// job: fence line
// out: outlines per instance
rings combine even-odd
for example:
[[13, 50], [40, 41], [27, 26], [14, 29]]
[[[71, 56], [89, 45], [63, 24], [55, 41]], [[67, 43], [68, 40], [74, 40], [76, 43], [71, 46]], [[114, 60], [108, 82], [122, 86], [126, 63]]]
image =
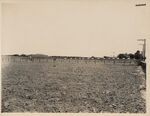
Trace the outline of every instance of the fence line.
[[55, 62], [66, 63], [82, 63], [86, 64], [91, 63], [96, 64], [100, 63], [107, 64], [125, 64], [123, 65], [128, 64], [133, 65], [137, 65], [137, 61], [134, 59], [67, 59], [59, 58], [54, 60], [53, 58], [30, 58], [20, 57], [16, 57], [12, 56], [14, 57], [2, 57], [2, 63], [5, 62], [3, 63], [8, 62], [15, 62], [19, 63], [18, 62], [22, 63], [24, 62], [28, 62], [33, 63], [31, 62], [40, 63], [44, 63], [53, 62], [51, 63]]

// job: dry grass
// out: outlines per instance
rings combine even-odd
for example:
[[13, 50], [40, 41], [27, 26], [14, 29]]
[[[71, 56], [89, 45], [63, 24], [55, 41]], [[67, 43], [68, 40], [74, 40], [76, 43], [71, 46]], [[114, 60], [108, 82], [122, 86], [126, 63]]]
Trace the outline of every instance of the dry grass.
[[46, 63], [31, 63], [27, 62], [21, 63], [11, 63], [6, 66], [3, 63], [2, 72], [2, 112], [76, 112], [119, 112], [124, 113], [126, 112], [135, 113], [139, 112], [142, 113], [146, 112], [145, 100], [142, 98], [140, 90], [141, 90], [140, 86], [142, 85], [143, 81], [140, 74], [137, 71], [138, 66], [125, 66], [114, 64], [108, 64], [89, 62], [88, 63], [82, 62], [56, 62], [55, 67], [52, 62]]

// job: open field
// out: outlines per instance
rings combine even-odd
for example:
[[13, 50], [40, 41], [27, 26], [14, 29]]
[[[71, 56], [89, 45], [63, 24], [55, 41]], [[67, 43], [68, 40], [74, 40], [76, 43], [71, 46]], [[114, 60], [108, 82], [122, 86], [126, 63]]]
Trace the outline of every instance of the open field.
[[126, 65], [120, 64], [107, 63], [96, 61], [73, 61], [67, 60], [62, 62], [56, 60], [56, 62], [51, 61], [47, 62], [17, 62], [3, 63], [2, 66], [2, 112], [75, 112], [73, 113], [80, 112], [119, 112], [124, 113], [128, 112], [133, 113], [146, 113], [146, 102], [143, 96], [143, 92], [146, 88], [145, 75], [142, 71], [141, 67], [131, 64]]

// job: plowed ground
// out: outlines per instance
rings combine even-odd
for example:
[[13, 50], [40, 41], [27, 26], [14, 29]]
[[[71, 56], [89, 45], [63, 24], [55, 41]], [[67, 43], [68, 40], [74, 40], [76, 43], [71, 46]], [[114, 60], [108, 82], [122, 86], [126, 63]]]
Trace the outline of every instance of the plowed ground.
[[145, 90], [145, 80], [143, 80], [145, 75], [141, 75], [140, 71], [143, 71], [140, 67], [132, 65], [124, 65], [96, 63], [73, 63], [69, 62], [63, 63], [55, 63], [55, 65], [52, 63], [27, 63], [11, 63], [8, 65], [3, 64], [2, 67], [2, 112], [69, 112], [73, 113], [82, 112], [115, 112], [124, 113], [128, 112], [133, 113], [146, 113], [146, 107], [145, 100], [141, 94], [141, 90]]

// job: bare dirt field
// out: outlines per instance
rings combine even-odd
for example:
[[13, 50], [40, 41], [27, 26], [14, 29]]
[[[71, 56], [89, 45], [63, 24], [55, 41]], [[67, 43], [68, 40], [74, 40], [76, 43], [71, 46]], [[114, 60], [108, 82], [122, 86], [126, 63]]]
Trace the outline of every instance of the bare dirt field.
[[141, 67], [134, 65], [110, 64], [105, 64], [101, 62], [96, 62], [91, 61], [87, 62], [81, 61], [80, 62], [70, 61], [58, 62], [56, 61], [55, 63], [51, 62], [13, 62], [8, 64], [6, 63], [2, 64], [2, 112], [68, 112], [72, 113], [83, 112], [92, 112], [96, 113], [100, 112], [117, 113], [127, 113], [125, 112], [134, 113], [146, 113], [146, 101], [143, 96], [142, 91], [146, 89], [145, 75], [142, 71]]

